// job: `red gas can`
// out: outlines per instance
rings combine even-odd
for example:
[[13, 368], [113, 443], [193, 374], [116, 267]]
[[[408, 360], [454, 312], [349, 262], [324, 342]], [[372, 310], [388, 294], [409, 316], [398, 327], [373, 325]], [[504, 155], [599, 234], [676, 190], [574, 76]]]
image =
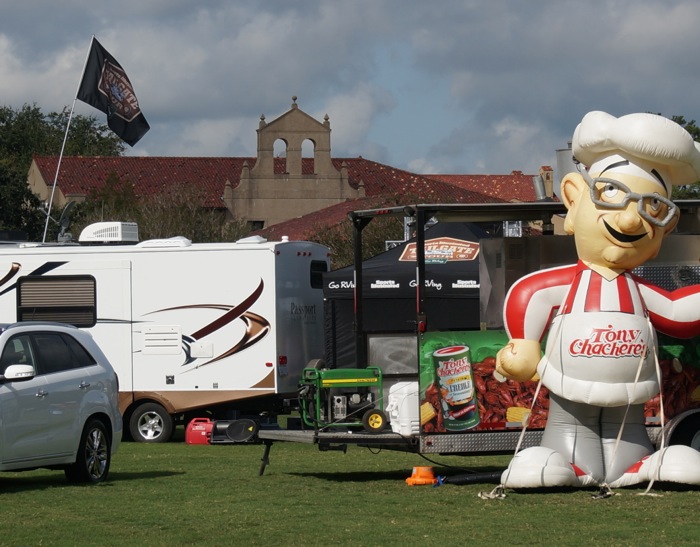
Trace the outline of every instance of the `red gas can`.
[[210, 442], [212, 429], [214, 424], [209, 418], [195, 418], [190, 421], [186, 428], [186, 444], [209, 444]]

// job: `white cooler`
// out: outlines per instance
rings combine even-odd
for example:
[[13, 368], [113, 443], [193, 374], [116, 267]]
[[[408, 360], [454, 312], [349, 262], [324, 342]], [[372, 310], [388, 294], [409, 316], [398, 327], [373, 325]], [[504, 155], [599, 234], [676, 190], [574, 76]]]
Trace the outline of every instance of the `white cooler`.
[[393, 384], [389, 389], [388, 404], [386, 408], [386, 412], [389, 418], [392, 431], [405, 436], [416, 435], [420, 433], [419, 387], [418, 381], [406, 381]]

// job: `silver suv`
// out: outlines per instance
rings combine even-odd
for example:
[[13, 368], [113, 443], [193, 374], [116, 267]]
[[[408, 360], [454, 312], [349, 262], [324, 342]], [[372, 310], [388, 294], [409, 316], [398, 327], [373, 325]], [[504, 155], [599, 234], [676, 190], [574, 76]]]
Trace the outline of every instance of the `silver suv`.
[[111, 365], [90, 334], [67, 324], [26, 322], [11, 324], [0, 324], [0, 472], [42, 468], [63, 469], [69, 482], [98, 483], [104, 481], [108, 474], [112, 455], [116, 452], [122, 436], [122, 420], [118, 408], [118, 379]]

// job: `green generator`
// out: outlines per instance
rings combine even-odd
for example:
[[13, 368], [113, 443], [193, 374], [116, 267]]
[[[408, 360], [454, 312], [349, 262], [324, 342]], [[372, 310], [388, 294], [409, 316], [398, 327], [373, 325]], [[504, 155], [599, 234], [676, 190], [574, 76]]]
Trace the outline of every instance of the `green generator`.
[[341, 428], [361, 428], [370, 433], [382, 433], [388, 425], [387, 416], [381, 408], [383, 404], [382, 370], [376, 367], [368, 367], [364, 369], [327, 369], [311, 367], [304, 369], [299, 388], [300, 409], [303, 421], [306, 426], [316, 429]]

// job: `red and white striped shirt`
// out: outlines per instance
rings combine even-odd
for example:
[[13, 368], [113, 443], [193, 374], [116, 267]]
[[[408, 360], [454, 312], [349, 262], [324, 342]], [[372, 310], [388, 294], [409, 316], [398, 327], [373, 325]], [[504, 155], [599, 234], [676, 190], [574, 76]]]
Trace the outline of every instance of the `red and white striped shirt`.
[[661, 332], [679, 338], [689, 338], [700, 334], [700, 285], [683, 287], [671, 292], [664, 290], [629, 272], [623, 272], [610, 282], [580, 261], [576, 264], [553, 268], [532, 273], [520, 279], [509, 290], [504, 307], [505, 327], [510, 337], [540, 340], [544, 337], [554, 315], [570, 313], [574, 310], [586, 312], [617, 312], [641, 315], [648, 314], [653, 326]]
[[578, 264], [539, 271], [524, 277], [514, 284], [506, 298], [504, 313], [506, 329], [511, 339], [521, 338], [540, 341], [549, 333], [544, 355], [538, 366], [538, 371], [545, 386], [555, 393], [570, 400], [603, 406], [612, 406], [643, 403], [659, 391], [654, 365], [655, 333], [651, 327], [674, 337], [685, 338], [700, 334], [700, 285], [681, 288], [671, 292], [663, 290], [628, 272], [624, 272], [609, 281], [579, 260]]

